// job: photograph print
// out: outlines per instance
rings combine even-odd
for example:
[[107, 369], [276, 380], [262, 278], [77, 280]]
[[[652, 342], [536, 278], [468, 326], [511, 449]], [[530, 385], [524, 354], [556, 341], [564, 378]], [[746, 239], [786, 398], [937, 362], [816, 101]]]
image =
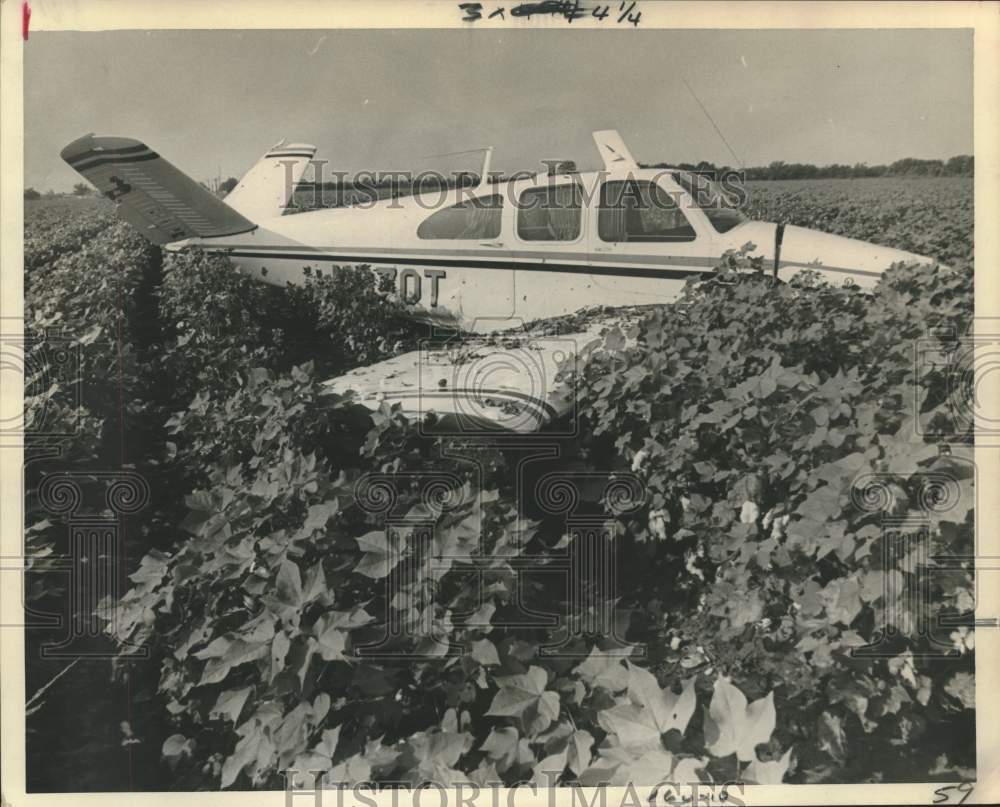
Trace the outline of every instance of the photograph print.
[[617, 786], [666, 805], [706, 794], [720, 803], [754, 803], [753, 786], [926, 783], [926, 801], [968, 799], [976, 782], [975, 591], [976, 407], [973, 355], [974, 70], [971, 27], [836, 28], [676, 29], [651, 5], [445, 3], [448, 28], [32, 30], [23, 45], [24, 146], [23, 315], [23, 643], [25, 780], [28, 793], [460, 788], [455, 792]]

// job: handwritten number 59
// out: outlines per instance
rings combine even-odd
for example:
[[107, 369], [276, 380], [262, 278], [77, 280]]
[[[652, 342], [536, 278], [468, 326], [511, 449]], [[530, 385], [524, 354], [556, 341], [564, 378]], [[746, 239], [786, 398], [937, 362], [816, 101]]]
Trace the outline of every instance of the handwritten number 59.
[[[949, 785], [940, 787], [935, 790], [935, 797], [934, 804], [963, 804], [972, 792], [974, 788], [974, 784], [970, 782], [965, 782], [957, 785]], [[960, 795], [957, 801], [952, 800]]]

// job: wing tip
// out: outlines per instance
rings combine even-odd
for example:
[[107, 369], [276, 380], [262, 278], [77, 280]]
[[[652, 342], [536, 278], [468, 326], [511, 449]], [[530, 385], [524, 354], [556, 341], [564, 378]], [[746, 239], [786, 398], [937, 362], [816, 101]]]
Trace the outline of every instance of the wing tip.
[[89, 133], [74, 140], [65, 146], [60, 152], [60, 156], [64, 161], [68, 161], [74, 157], [86, 152], [92, 147], [95, 137], [94, 133]]
[[311, 160], [317, 150], [316, 145], [305, 143], [290, 143], [283, 140], [276, 144], [265, 154], [265, 158], [287, 156], [291, 157], [304, 156], [308, 155]]
[[149, 148], [142, 141], [132, 138], [113, 136], [98, 136], [93, 133], [88, 133], [67, 144], [60, 152], [60, 157], [65, 161], [69, 162], [89, 152], [96, 150], [119, 150], [125, 148]]

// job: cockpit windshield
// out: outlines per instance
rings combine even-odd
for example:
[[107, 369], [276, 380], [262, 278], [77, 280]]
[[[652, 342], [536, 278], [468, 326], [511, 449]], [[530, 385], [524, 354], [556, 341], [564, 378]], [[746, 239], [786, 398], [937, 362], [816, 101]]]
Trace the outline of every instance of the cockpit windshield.
[[671, 176], [691, 197], [695, 205], [705, 213], [715, 230], [720, 233], [726, 233], [749, 219], [735, 206], [735, 202], [715, 183], [702, 174], [686, 171], [672, 171]]

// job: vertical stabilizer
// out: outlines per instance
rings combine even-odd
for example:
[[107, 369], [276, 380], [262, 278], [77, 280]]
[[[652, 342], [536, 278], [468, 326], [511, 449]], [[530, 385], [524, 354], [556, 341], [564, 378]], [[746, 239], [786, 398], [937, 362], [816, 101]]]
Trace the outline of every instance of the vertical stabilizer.
[[606, 171], [613, 174], [627, 174], [638, 169], [638, 166], [624, 141], [617, 130], [601, 130], [593, 133], [593, 137], [601, 156]]
[[282, 215], [288, 205], [295, 187], [299, 182], [315, 153], [316, 147], [310, 144], [287, 143], [283, 140], [268, 151], [244, 176], [225, 200], [228, 205], [251, 220], [257, 221]]

